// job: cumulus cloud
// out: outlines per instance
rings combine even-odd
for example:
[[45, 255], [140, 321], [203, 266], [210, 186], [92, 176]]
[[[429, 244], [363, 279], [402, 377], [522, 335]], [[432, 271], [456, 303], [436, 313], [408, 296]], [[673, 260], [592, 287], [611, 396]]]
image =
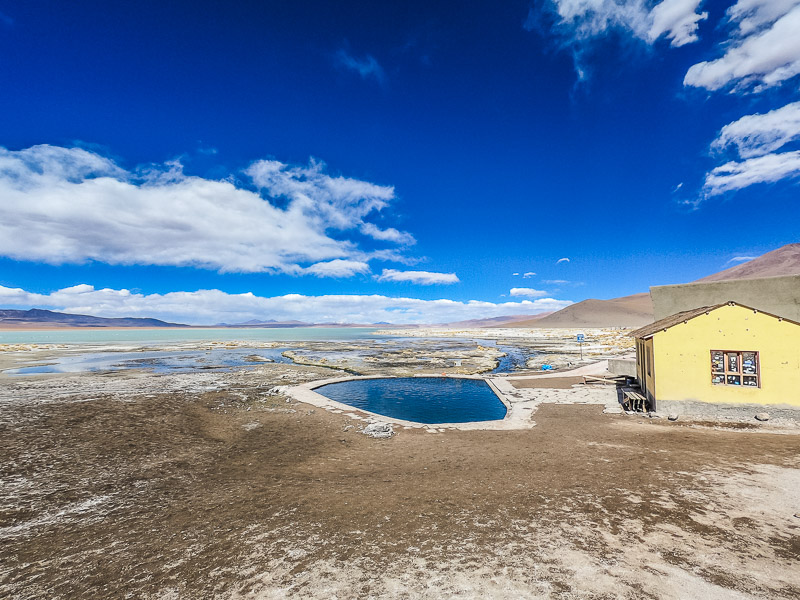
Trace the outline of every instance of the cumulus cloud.
[[510, 289], [509, 295], [513, 297], [525, 297], [538, 298], [546, 296], [549, 292], [534, 289], [532, 288], [519, 288], [515, 287]]
[[698, 13], [697, 10], [702, 0], [665, 0], [655, 6], [649, 14], [651, 25], [647, 32], [647, 38], [649, 42], [653, 42], [663, 35], [670, 40], [670, 46], [679, 47], [698, 40], [697, 31], [700, 21], [705, 20], [708, 16], [707, 12]]
[[712, 149], [716, 151], [721, 151], [729, 147], [735, 148], [739, 155], [743, 158], [750, 158], [772, 152], [793, 141], [800, 140], [800, 102], [795, 102], [763, 114], [747, 115], [723, 127], [711, 145]]
[[800, 0], [740, 0], [727, 11], [728, 18], [733, 27], [731, 38], [724, 46], [724, 54], [720, 58], [695, 64], [687, 72], [684, 79], [684, 85], [714, 90], [730, 86], [738, 90], [750, 90], [757, 91], [780, 84], [800, 73]]
[[385, 73], [383, 68], [374, 57], [368, 54], [362, 58], [353, 57], [346, 49], [339, 49], [335, 55], [335, 60], [338, 65], [356, 73], [363, 79], [373, 78], [379, 83], [383, 84], [385, 81]]
[[564, 257], [557, 260], [557, 264], [565, 262], [570, 262], [570, 258]]
[[[725, 89], [733, 93], [757, 93], [784, 84], [800, 73], [800, 0], [739, 0], [726, 12], [729, 28], [729, 38], [720, 45], [721, 57], [693, 65], [685, 74], [684, 85], [715, 91]], [[771, 183], [784, 179], [796, 178], [800, 172], [797, 152], [775, 152], [800, 138], [800, 102], [794, 102], [766, 113], [747, 115], [723, 127], [711, 145], [712, 153], [719, 154], [728, 149], [734, 150], [742, 160], [726, 162], [706, 174], [702, 196], [692, 204], [696, 205], [706, 198], [760, 183]]]
[[773, 183], [786, 178], [795, 178], [800, 176], [800, 151], [764, 155], [739, 162], [732, 161], [715, 168], [705, 176], [704, 189], [706, 196], [715, 196], [725, 192], [738, 190], [759, 183]]
[[523, 278], [530, 278], [536, 275], [536, 273], [534, 272], [526, 272], [525, 274], [524, 272]]
[[370, 268], [367, 263], [356, 261], [339, 259], [335, 259], [331, 261], [316, 263], [302, 270], [302, 272], [320, 277], [335, 277], [337, 278], [350, 277], [356, 274], [366, 274], [370, 273]]
[[364, 323], [441, 323], [480, 318], [536, 313], [558, 310], [573, 302], [548, 298], [499, 303], [472, 300], [464, 302], [447, 299], [425, 300], [410, 298], [393, 298], [381, 295], [339, 295], [309, 296], [294, 294], [272, 297], [261, 297], [251, 293], [230, 294], [217, 290], [179, 291], [162, 294], [142, 294], [123, 289], [98, 289], [84, 284], [44, 294], [34, 293], [18, 288], [0, 287], [0, 306], [26, 308], [34, 307], [45, 308], [66, 312], [107, 317], [149, 317], [190, 324], [236, 323], [253, 319], [297, 320], [309, 322]]
[[0, 255], [14, 259], [59, 264], [95, 261], [110, 264], [192, 266], [227, 272], [276, 272], [341, 276], [348, 267], [352, 273], [366, 272], [365, 262], [382, 254], [363, 251], [354, 241], [340, 238], [357, 231], [380, 241], [408, 244], [414, 238], [394, 229], [381, 229], [365, 220], [387, 206], [395, 197], [394, 188], [326, 173], [325, 164], [312, 160], [307, 166], [293, 166], [272, 160], [255, 161], [243, 173], [250, 185], [185, 175], [179, 162], [130, 171], [93, 151], [42, 145], [14, 152], [0, 147]]
[[402, 271], [391, 269], [384, 269], [381, 275], [375, 278], [379, 281], [402, 282], [408, 282], [425, 285], [444, 284], [451, 284], [458, 283], [459, 279], [455, 273], [442, 273], [423, 271]]

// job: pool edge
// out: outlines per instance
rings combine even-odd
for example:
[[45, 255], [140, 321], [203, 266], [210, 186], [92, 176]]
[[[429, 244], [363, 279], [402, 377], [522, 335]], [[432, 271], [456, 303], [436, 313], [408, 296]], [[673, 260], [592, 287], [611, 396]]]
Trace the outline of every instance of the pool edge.
[[445, 379], [469, 379], [485, 381], [490, 388], [506, 408], [506, 414], [503, 419], [457, 423], [436, 423], [428, 424], [393, 418], [354, 407], [331, 399], [314, 390], [329, 384], [351, 381], [375, 379], [397, 379], [397, 376], [389, 375], [351, 376], [318, 380], [294, 386], [283, 386], [280, 390], [297, 401], [330, 411], [339, 411], [352, 417], [362, 418], [367, 421], [377, 421], [410, 428], [419, 429], [489, 430], [507, 430], [532, 428], [536, 423], [530, 419], [532, 411], [525, 415], [522, 410], [514, 410], [514, 404], [507, 394], [513, 389], [505, 391], [501, 389], [504, 383], [511, 387], [503, 378], [491, 378], [479, 375], [430, 375], [416, 374], [411, 377], [425, 377]]

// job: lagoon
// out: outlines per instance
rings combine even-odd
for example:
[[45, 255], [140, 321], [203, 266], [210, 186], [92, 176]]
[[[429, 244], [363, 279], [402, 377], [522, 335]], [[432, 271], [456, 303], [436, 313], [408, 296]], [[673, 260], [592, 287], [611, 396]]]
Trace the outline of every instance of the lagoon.
[[377, 328], [355, 327], [298, 327], [296, 328], [215, 328], [103, 329], [98, 328], [84, 329], [22, 330], [0, 330], [0, 344], [60, 344], [83, 343], [131, 343], [201, 341], [226, 341], [233, 340], [258, 342], [301, 341], [331, 341], [364, 339], [372, 337]]

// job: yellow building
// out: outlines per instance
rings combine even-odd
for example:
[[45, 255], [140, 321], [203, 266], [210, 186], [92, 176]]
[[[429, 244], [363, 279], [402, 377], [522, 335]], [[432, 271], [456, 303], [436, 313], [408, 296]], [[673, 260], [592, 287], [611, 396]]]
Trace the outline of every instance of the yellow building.
[[636, 338], [637, 378], [653, 410], [667, 410], [677, 403], [684, 404], [698, 402], [731, 405], [782, 405], [796, 409], [800, 408], [800, 323], [733, 302], [729, 302], [678, 313], [636, 330], [632, 335]]

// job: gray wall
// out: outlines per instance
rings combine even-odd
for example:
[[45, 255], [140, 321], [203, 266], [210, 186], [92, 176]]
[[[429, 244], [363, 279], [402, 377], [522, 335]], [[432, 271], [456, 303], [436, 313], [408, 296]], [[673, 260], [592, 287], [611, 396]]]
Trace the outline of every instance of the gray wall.
[[637, 377], [636, 361], [632, 359], [608, 359], [608, 371], [614, 375], [623, 376], [628, 376], [633, 378]]
[[658, 320], [676, 313], [695, 308], [723, 303], [727, 301], [733, 301], [795, 321], [800, 322], [800, 275], [775, 277], [659, 286], [650, 287], [650, 292], [654, 307], [654, 319]]

